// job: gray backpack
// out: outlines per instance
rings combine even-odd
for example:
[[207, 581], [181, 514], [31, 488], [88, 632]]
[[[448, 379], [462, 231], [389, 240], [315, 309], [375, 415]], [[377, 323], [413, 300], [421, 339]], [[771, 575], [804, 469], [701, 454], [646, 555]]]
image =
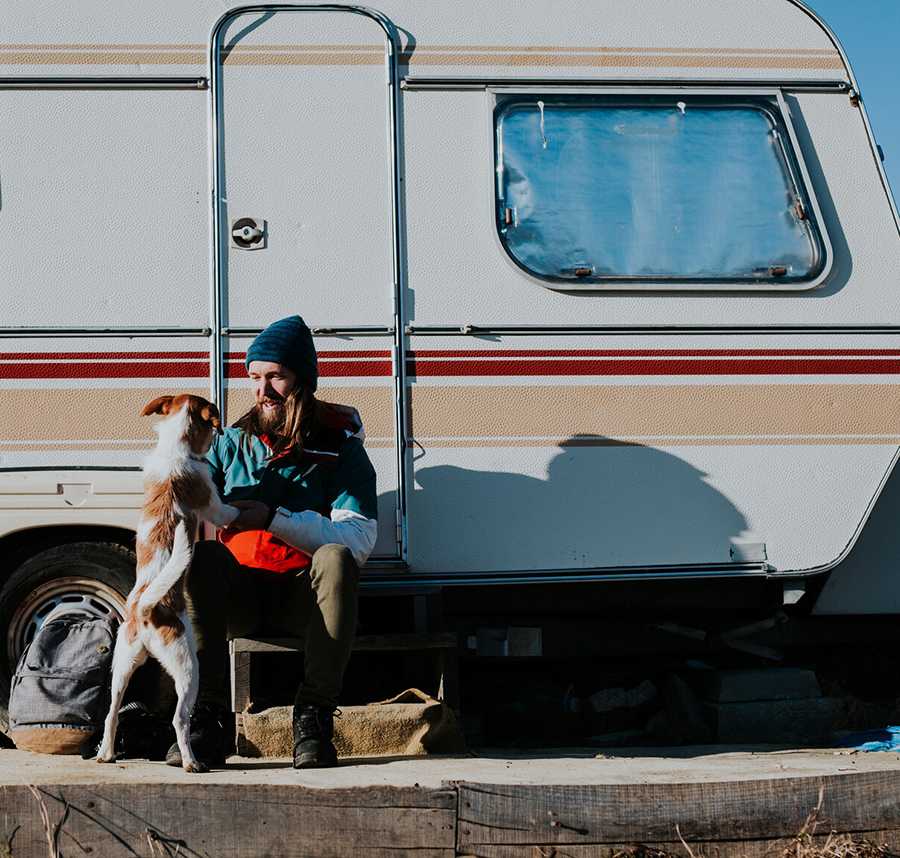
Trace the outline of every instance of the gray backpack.
[[10, 735], [18, 748], [37, 752], [55, 754], [75, 754], [101, 728], [110, 704], [110, 676], [115, 637], [115, 621], [93, 617], [83, 613], [68, 612], [49, 616], [21, 656], [12, 681], [9, 704]]

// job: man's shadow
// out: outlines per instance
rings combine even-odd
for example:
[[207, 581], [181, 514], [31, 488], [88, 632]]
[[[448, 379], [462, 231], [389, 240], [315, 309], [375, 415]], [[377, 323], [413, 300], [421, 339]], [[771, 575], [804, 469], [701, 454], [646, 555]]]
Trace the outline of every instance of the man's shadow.
[[[463, 467], [455, 464], [426, 465], [428, 458], [443, 459], [445, 451], [420, 447], [408, 506], [412, 564], [423, 570], [453, 572], [522, 569], [555, 569], [729, 562], [730, 539], [740, 535], [749, 524], [735, 505], [708, 482], [707, 475], [676, 455], [655, 448], [596, 435], [578, 435], [564, 441], [546, 467], [546, 479], [519, 473]], [[495, 459], [531, 468], [546, 455], [542, 448], [498, 451]], [[460, 451], [452, 451], [452, 459], [461, 460]]]

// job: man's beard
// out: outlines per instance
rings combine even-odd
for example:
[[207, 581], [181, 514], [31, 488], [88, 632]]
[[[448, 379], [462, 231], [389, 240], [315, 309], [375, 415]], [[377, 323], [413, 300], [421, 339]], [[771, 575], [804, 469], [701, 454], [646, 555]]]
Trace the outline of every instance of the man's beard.
[[265, 408], [262, 403], [257, 403], [257, 421], [260, 431], [271, 436], [277, 436], [283, 429], [285, 410], [284, 402], [277, 402], [274, 407]]

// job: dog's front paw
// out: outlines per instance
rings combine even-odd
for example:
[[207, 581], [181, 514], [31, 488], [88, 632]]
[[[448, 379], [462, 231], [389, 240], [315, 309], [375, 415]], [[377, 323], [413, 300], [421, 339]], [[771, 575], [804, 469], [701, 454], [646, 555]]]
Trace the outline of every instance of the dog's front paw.
[[95, 759], [96, 763], [110, 763], [115, 762], [116, 758], [115, 754], [111, 753], [99, 753]]
[[205, 764], [199, 761], [194, 761], [183, 764], [183, 768], [185, 772], [194, 773], [208, 773], [209, 769]]

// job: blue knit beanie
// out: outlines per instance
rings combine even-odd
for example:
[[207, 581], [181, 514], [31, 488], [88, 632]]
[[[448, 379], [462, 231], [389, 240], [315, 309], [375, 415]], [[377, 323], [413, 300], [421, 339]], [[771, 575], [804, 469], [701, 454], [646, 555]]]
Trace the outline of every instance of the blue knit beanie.
[[249, 369], [250, 361], [259, 360], [283, 364], [295, 372], [300, 383], [315, 392], [317, 386], [318, 370], [316, 353], [311, 331], [299, 315], [294, 315], [272, 323], [255, 338], [248, 348], [245, 365]]

